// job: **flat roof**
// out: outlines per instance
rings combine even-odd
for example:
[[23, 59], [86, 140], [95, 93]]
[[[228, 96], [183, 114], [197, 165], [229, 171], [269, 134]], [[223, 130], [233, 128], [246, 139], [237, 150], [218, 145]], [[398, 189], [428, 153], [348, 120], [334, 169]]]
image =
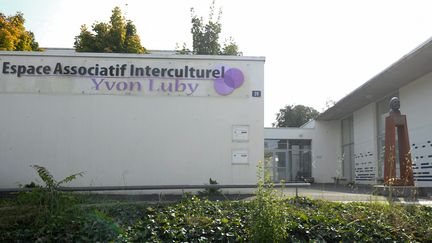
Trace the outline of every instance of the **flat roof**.
[[62, 57], [87, 57], [92, 58], [96, 57], [105, 58], [115, 58], [148, 59], [172, 59], [195, 60], [202, 60], [239, 61], [260, 61], [265, 62], [265, 57], [261, 56], [239, 56], [217, 55], [174, 55], [170, 53], [166, 54], [159, 53], [157, 54], [141, 54], [119, 53], [112, 53], [80, 52], [73, 52], [67, 48], [54, 48], [54, 51], [41, 52], [31, 51], [0, 51], [0, 56], [39, 56]]
[[316, 120], [324, 120], [324, 121], [341, 119], [370, 103], [375, 102], [397, 91], [402, 87], [411, 82], [423, 76], [432, 71], [432, 37], [412, 51], [362, 85], [340, 100], [336, 104], [319, 115]]

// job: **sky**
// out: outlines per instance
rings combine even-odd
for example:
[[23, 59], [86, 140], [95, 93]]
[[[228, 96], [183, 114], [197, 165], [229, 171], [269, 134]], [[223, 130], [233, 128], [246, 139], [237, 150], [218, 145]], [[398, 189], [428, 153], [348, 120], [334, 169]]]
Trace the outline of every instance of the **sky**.
[[[277, 111], [287, 105], [295, 105], [299, 104], [313, 107], [320, 112], [324, 111], [329, 101], [337, 101], [379, 73], [432, 36], [432, 1], [398, 0], [267, 0], [216, 0], [216, 9], [222, 8], [222, 30], [220, 42], [232, 37], [238, 45], [245, 56], [265, 56], [265, 126], [271, 126], [275, 120]], [[151, 50], [172, 50], [179, 44], [185, 43], [191, 48], [190, 19], [190, 7], [194, 8], [197, 15], [207, 19], [211, 0], [85, 0], [0, 0], [0, 12], [10, 16], [18, 11], [22, 12], [26, 20], [25, 27], [35, 33], [36, 39], [41, 47], [73, 47], [74, 37], [78, 35], [82, 24], [90, 26], [97, 21], [108, 22], [113, 7], [120, 6], [126, 18], [134, 22], [144, 47]]]

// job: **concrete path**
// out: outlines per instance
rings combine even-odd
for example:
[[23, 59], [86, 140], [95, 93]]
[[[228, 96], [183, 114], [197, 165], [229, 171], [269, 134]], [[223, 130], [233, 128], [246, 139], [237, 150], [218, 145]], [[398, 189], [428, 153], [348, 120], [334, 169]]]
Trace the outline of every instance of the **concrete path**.
[[[344, 185], [322, 184], [314, 184], [309, 187], [298, 188], [298, 195], [301, 196], [309, 197], [313, 199], [322, 199], [331, 201], [346, 202], [389, 202], [389, 198], [384, 196], [375, 195], [373, 188], [369, 186], [350, 186]], [[419, 198], [393, 198], [393, 202], [400, 203], [408, 204], [412, 204], [427, 205], [432, 206], [432, 197], [421, 197]], [[296, 188], [286, 188], [284, 189], [278, 189], [281, 193], [281, 195], [288, 196], [296, 196]]]

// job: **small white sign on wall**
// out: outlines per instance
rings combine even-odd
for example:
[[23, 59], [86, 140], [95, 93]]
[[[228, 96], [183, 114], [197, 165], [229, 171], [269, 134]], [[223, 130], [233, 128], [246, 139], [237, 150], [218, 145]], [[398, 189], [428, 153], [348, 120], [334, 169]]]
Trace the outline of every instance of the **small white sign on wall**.
[[248, 150], [233, 150], [232, 153], [232, 163], [235, 164], [246, 164], [250, 163], [248, 161], [249, 154], [248, 156]]
[[249, 126], [247, 125], [233, 125], [232, 128], [232, 140], [235, 141], [241, 142], [245, 142], [249, 141]]

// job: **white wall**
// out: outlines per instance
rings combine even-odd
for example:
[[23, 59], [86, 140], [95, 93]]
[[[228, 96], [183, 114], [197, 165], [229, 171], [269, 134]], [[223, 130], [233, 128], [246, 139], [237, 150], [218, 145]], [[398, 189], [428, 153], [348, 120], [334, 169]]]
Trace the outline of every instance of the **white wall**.
[[267, 139], [313, 139], [314, 129], [308, 128], [264, 128], [264, 138]]
[[340, 168], [341, 158], [340, 159], [341, 151], [341, 138], [340, 127], [341, 129], [340, 119], [335, 121], [315, 121], [315, 130], [312, 142], [312, 151], [313, 155], [312, 170], [312, 175], [317, 183], [332, 183], [333, 181], [332, 177], [340, 176], [341, 174]]
[[317, 183], [332, 183], [333, 181], [332, 177], [337, 176], [338, 162], [340, 159], [341, 147], [340, 121], [315, 121], [315, 128], [264, 128], [264, 135], [265, 139], [312, 139], [312, 175]]
[[[202, 184], [207, 183], [210, 177], [222, 184], [256, 183], [256, 165], [263, 157], [264, 138], [263, 133], [263, 97], [250, 97], [251, 90], [263, 90], [263, 58], [231, 57], [191, 57], [187, 60], [183, 57], [163, 57], [156, 60], [157, 64], [176, 65], [192, 64], [209, 66], [224, 65], [241, 68], [245, 76], [245, 85], [240, 88], [246, 95], [237, 95], [198, 97], [111, 95], [44, 92], [40, 93], [11, 91], [6, 89], [3, 82], [6, 76], [13, 82], [10, 76], [0, 74], [0, 87], [4, 87], [0, 94], [0, 110], [1, 114], [0, 131], [0, 188], [16, 187], [18, 183], [24, 184], [37, 179], [35, 171], [28, 166], [35, 164], [47, 167], [58, 180], [78, 171], [84, 171], [86, 175], [70, 185], [83, 186]], [[94, 62], [93, 57], [87, 53], [85, 57], [75, 55], [66, 57], [48, 56], [5, 56], [3, 51], [0, 55], [0, 62], [11, 60], [17, 62], [60, 60], [77, 63], [87, 63]], [[151, 59], [136, 56], [95, 54], [100, 62], [129, 62], [152, 63]], [[232, 142], [232, 125], [249, 125], [249, 142]], [[232, 164], [232, 151], [237, 149], [249, 151], [249, 164]], [[68, 83], [67, 77], [55, 77]], [[50, 77], [39, 77], [42, 81]], [[30, 81], [32, 77], [24, 77]]]
[[406, 114], [407, 118], [413, 163], [415, 182], [417, 186], [432, 186], [432, 107], [432, 73], [430, 73], [403, 87], [399, 90], [399, 94], [401, 105], [400, 109], [402, 114]]
[[358, 110], [353, 113], [354, 144], [355, 181], [358, 183], [370, 184], [375, 182], [377, 171], [377, 133], [376, 104], [372, 103]]
[[315, 120], [311, 120], [301, 126], [300, 128], [315, 128]]

